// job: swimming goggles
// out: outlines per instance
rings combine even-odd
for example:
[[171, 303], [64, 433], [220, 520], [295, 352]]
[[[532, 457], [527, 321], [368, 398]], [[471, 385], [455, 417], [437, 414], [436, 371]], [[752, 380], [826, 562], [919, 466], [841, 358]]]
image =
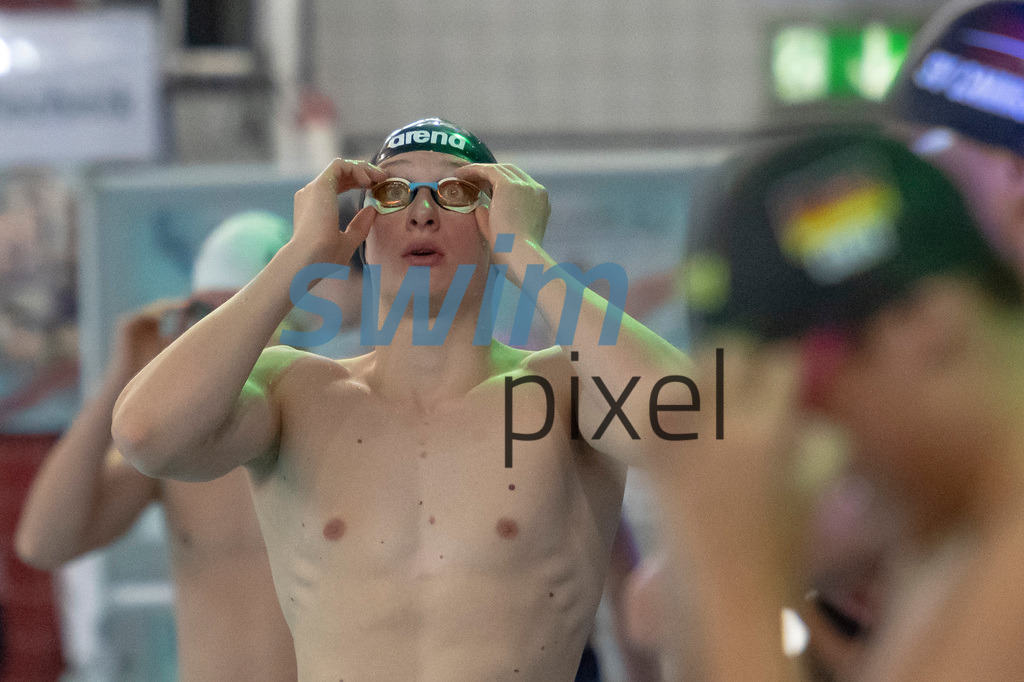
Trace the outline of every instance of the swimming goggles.
[[178, 337], [212, 312], [217, 307], [205, 301], [191, 298], [182, 305], [165, 311], [159, 321], [159, 331], [162, 336], [173, 339]]
[[381, 214], [387, 214], [404, 209], [412, 203], [413, 198], [420, 187], [428, 187], [434, 199], [441, 208], [460, 213], [469, 213], [482, 204], [487, 205], [487, 194], [471, 183], [454, 177], [448, 177], [432, 183], [412, 183], [402, 178], [390, 178], [377, 184], [368, 191], [363, 206], [372, 206]]

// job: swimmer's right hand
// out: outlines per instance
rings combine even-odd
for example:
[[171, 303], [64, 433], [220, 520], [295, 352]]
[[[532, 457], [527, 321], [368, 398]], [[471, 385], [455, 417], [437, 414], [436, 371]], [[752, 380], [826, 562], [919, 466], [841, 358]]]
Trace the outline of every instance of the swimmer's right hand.
[[335, 159], [320, 175], [295, 194], [294, 207], [294, 233], [291, 240], [310, 252], [310, 262], [328, 262], [346, 265], [368, 234], [376, 212], [371, 208], [364, 208], [357, 213], [344, 232], [340, 231], [337, 200], [337, 195], [348, 190], [371, 187], [387, 178], [387, 173], [376, 166], [365, 161]]

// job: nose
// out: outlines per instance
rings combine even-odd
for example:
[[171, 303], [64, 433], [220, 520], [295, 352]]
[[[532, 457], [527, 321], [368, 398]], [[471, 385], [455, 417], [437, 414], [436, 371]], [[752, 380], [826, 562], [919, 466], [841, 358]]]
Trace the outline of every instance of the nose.
[[428, 187], [421, 187], [416, 190], [408, 210], [408, 216], [407, 227], [423, 229], [423, 228], [436, 229], [438, 225], [438, 212], [441, 208], [435, 203]]

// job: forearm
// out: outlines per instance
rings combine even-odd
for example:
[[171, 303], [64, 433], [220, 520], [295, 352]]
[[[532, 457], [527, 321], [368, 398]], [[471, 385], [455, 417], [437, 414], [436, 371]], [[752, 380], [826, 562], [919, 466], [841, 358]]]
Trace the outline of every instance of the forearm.
[[130, 461], [144, 471], [158, 473], [166, 469], [172, 459], [179, 469], [182, 458], [202, 456], [203, 447], [227, 426], [237, 407], [245, 385], [263, 349], [291, 307], [289, 289], [293, 276], [312, 260], [311, 256], [292, 243], [280, 250], [271, 262], [250, 284], [176, 340], [142, 370], [122, 392], [114, 411], [113, 432], [115, 443]]
[[[765, 532], [739, 533], [691, 504], [680, 495], [672, 473], [662, 471], [655, 481], [655, 490], [661, 512], [663, 537], [667, 553], [667, 563], [686, 576], [686, 584], [667, 582], [668, 588], [677, 592], [667, 597], [667, 603], [691, 604], [699, 643], [698, 664], [709, 680], [801, 680], [802, 671], [796, 659], [786, 657], [783, 648], [781, 612], [800, 590], [788, 562], [782, 559], [772, 540], [765, 540]], [[678, 622], [682, 614], [668, 615], [669, 632], [688, 633], [671, 641], [677, 654], [688, 653], [693, 646], [690, 630]], [[736, 500], [721, 499], [716, 503], [723, 505], [737, 504]]]
[[[553, 279], [537, 292], [537, 308], [552, 328], [557, 329], [562, 316], [563, 305], [567, 298], [568, 289], [582, 293], [582, 304], [578, 317], [573, 345], [580, 355], [579, 361], [581, 367], [593, 367], [594, 371], [610, 366], [628, 365], [620, 372], [624, 377], [633, 369], [659, 371], [669, 368], [679, 369], [680, 363], [687, 362], [684, 354], [646, 327], [624, 313], [614, 344], [599, 344], [606, 317], [616, 308], [608, 301], [572, 277]], [[508, 257], [508, 277], [518, 286], [522, 288], [529, 266], [542, 266], [545, 270], [559, 266], [539, 245], [529, 240], [518, 239]]]
[[98, 511], [102, 496], [104, 465], [112, 443], [110, 433], [114, 402], [129, 378], [115, 374], [106, 377], [99, 391], [83, 408], [68, 431], [53, 448], [37, 474], [21, 514], [15, 540], [17, 552], [26, 563], [45, 569], [52, 569], [90, 549], [90, 526]]
[[[690, 363], [683, 353], [643, 325], [623, 314], [612, 344], [606, 334], [602, 340], [606, 317], [610, 319], [618, 312], [614, 305], [572, 277], [555, 277], [534, 293], [529, 281], [531, 265], [534, 278], [538, 267], [551, 268], [558, 266], [538, 245], [523, 239], [514, 246], [508, 260], [508, 277], [521, 288], [526, 283], [526, 297], [535, 293], [537, 308], [548, 323], [556, 330], [564, 314], [576, 313], [572, 308], [563, 313], [564, 304], [575, 296], [582, 296], [582, 304], [576, 322], [573, 343], [561, 347], [579, 378], [581, 424], [584, 428], [584, 437], [590, 439], [609, 410], [609, 398], [622, 400], [622, 413], [639, 436], [641, 448], [652, 446], [658, 439], [650, 418], [650, 398], [656, 386], [664, 377], [686, 374]], [[674, 381], [657, 386], [659, 405], [690, 405], [696, 400], [687, 386]], [[658, 420], [667, 432], [678, 431], [681, 412], [672, 412]], [[617, 456], [625, 456], [636, 448], [617, 447], [607, 442], [602, 446], [595, 438], [591, 445]], [[629, 437], [622, 430], [616, 437]]]
[[702, 661], [710, 680], [759, 680], [796, 681], [802, 679], [799, 663], [785, 655], [783, 649], [781, 614], [785, 601], [777, 581], [760, 576], [757, 568], [730, 559], [698, 570], [694, 578], [697, 595], [698, 616], [704, 643]]

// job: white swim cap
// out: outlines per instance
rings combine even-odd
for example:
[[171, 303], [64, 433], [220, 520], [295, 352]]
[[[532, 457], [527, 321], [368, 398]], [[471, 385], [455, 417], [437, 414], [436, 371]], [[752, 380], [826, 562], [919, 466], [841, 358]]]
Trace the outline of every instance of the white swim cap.
[[278, 215], [262, 211], [247, 211], [228, 218], [215, 228], [204, 241], [194, 265], [192, 288], [194, 292], [214, 290], [240, 290], [267, 265], [280, 248], [286, 244], [292, 233], [291, 225]]

